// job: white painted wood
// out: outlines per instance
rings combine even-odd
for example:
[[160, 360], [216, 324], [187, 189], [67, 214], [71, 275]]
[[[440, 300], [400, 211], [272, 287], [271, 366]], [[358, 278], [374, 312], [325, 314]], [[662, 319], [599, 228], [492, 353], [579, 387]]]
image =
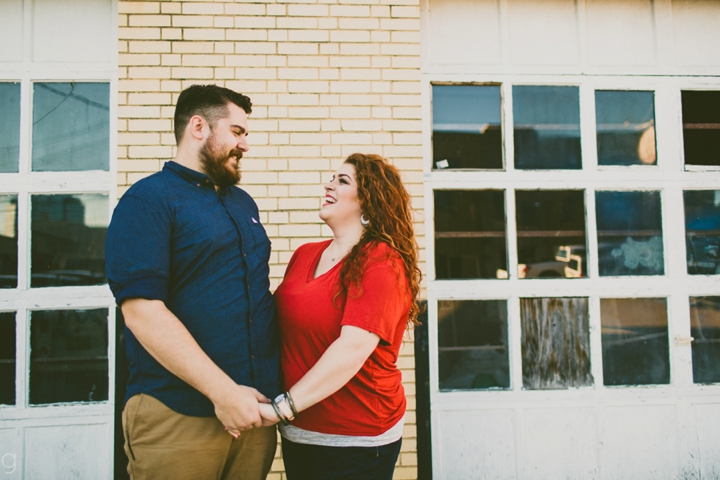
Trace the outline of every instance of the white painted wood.
[[4, 0], [2, 9], [3, 15], [0, 15], [0, 44], [2, 47], [0, 50], [0, 62], [18, 62], [22, 60], [23, 50], [23, 0]]
[[675, 31], [675, 59], [678, 65], [693, 66], [717, 66], [720, 62], [720, 37], [717, 33], [720, 29], [720, 4], [716, 2], [700, 0], [672, 0], [672, 9], [673, 27]]
[[700, 463], [700, 470], [701, 478], [717, 478], [720, 474], [720, 459], [717, 448], [720, 443], [720, 408], [717, 404], [699, 403], [692, 405], [693, 418], [694, 423], [698, 425], [697, 432], [697, 436], [699, 445]]

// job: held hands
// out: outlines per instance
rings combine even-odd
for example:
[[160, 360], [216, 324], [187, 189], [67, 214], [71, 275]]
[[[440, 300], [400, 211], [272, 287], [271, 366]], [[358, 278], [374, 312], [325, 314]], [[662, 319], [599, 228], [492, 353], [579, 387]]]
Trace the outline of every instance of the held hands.
[[267, 403], [259, 403], [259, 411], [262, 418], [262, 426], [271, 426], [279, 423], [280, 419], [274, 410], [271, 404]]
[[266, 405], [272, 410], [268, 399], [254, 388], [233, 384], [226, 388], [214, 398], [211, 398], [215, 407], [215, 414], [231, 435], [237, 437], [241, 431], [258, 427], [265, 426], [264, 418], [260, 416], [259, 405]]

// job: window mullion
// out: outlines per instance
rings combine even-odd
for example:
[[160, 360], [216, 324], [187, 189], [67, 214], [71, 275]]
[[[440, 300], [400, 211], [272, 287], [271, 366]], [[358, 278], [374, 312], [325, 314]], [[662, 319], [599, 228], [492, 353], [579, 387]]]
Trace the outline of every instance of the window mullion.
[[28, 396], [29, 360], [29, 335], [28, 312], [26, 309], [18, 309], [16, 313], [16, 399], [15, 408], [22, 409], [28, 406]]

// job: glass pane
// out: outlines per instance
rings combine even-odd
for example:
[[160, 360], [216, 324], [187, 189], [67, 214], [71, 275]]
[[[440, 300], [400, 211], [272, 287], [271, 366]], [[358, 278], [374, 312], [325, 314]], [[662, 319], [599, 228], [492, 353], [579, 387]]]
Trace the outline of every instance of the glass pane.
[[433, 96], [433, 156], [434, 168], [472, 168], [503, 169], [500, 94], [500, 86], [442, 86], [434, 85], [432, 90]]
[[104, 245], [109, 217], [108, 210], [108, 196], [99, 194], [78, 194], [74, 195], [33, 195], [31, 200], [32, 214], [31, 287], [73, 285], [95, 285], [105, 283]]
[[681, 92], [682, 102], [683, 130], [685, 165], [720, 166], [720, 117], [720, 91], [685, 91]]
[[584, 191], [516, 191], [517, 228], [518, 232], [518, 278], [579, 278], [587, 275], [586, 259]]
[[693, 377], [695, 383], [720, 383], [720, 297], [690, 297], [691, 335], [694, 339], [692, 343]]
[[595, 91], [598, 165], [656, 165], [656, 151], [654, 117], [654, 93], [639, 91]]
[[666, 300], [661, 298], [647, 298], [645, 299], [601, 299], [601, 321], [604, 385], [627, 385], [668, 384], [670, 376], [669, 368], [667, 318]]
[[11, 405], [15, 405], [15, 372], [16, 368], [15, 364], [16, 352], [16, 333], [15, 312], [0, 312], [0, 404]]
[[503, 191], [486, 190], [482, 191], [464, 190], [436, 190], [434, 194], [435, 200], [435, 256], [436, 274], [438, 279], [499, 278], [507, 278], [506, 242], [505, 237], [505, 211]]
[[493, 300], [489, 301], [438, 301], [439, 382], [441, 390], [469, 389], [509, 388], [509, 365], [507, 343], [507, 306], [505, 300]]
[[579, 99], [579, 87], [537, 86], [513, 86], [513, 97], [515, 168], [520, 169], [581, 169]]
[[662, 236], [660, 192], [596, 192], [596, 206], [598, 233], [598, 246], [599, 272], [601, 276], [652, 275], [664, 275], [663, 241]]
[[720, 274], [720, 190], [711, 191], [684, 191], [684, 198], [686, 241], [686, 249], [687, 269], [689, 274]]
[[36, 311], [31, 313], [30, 351], [30, 404], [40, 404], [66, 402], [83, 402], [104, 401], [108, 399], [108, 309], [98, 309], [96, 310], [76, 310]]
[[54, 171], [109, 170], [109, 83], [76, 83], [34, 83], [32, 171]]
[[19, 148], [20, 126], [20, 83], [0, 83], [0, 113], [0, 131], [4, 133], [0, 137], [0, 173], [14, 173], [19, 171]]
[[591, 373], [588, 319], [588, 298], [520, 298], [522, 333], [522, 358], [523, 386], [527, 389], [559, 389], [592, 385], [594, 381]]
[[18, 257], [18, 197], [15, 195], [0, 195], [0, 288], [17, 288]]

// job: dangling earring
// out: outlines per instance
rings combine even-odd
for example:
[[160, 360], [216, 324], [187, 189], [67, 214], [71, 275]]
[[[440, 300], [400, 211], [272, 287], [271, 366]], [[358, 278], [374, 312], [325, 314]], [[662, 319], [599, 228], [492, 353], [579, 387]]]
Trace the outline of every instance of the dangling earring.
[[370, 221], [365, 218], [364, 214], [362, 214], [360, 218], [360, 222], [363, 227], [367, 227], [370, 223]]

